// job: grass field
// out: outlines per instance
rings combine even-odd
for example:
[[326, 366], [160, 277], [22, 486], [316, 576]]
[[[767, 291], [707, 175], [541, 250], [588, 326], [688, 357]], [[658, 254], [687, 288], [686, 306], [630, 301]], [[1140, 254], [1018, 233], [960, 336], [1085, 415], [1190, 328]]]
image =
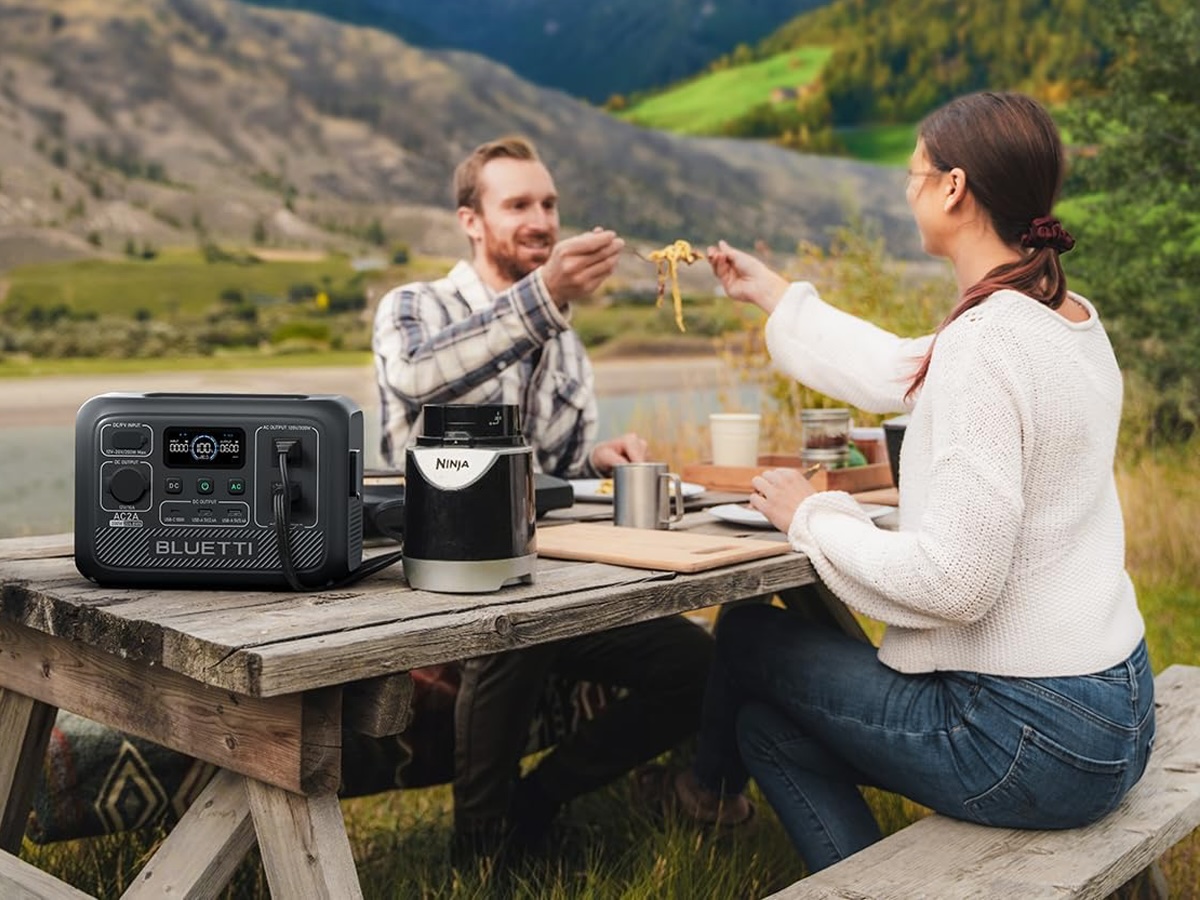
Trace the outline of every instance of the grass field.
[[687, 134], [718, 134], [724, 124], [760, 104], [769, 102], [773, 88], [800, 87], [814, 81], [833, 51], [828, 47], [807, 47], [781, 54], [759, 62], [704, 75], [638, 103], [619, 113], [619, 117], [643, 126]]
[[143, 308], [155, 315], [199, 315], [218, 301], [221, 292], [231, 287], [240, 290], [248, 299], [256, 296], [285, 297], [292, 285], [308, 283], [320, 288], [325, 283], [342, 283], [354, 274], [347, 258], [330, 256], [317, 261], [279, 261], [242, 264], [231, 262], [206, 262], [195, 248], [164, 250], [153, 260], [92, 260], [22, 267], [7, 274], [11, 284], [5, 304], [24, 309], [36, 305], [46, 309], [62, 304], [78, 312], [128, 317]]
[[851, 157], [865, 161], [894, 166], [903, 166], [907, 164], [915, 144], [916, 136], [916, 124], [900, 124], [851, 127], [836, 130], [836, 135], [843, 143]]
[[[275, 259], [256, 263], [209, 262], [195, 249], [166, 251], [154, 260], [93, 260], [22, 267], [7, 273], [8, 291], [0, 305], [0, 379], [27, 376], [151, 371], [164, 366], [192, 369], [246, 366], [356, 364], [367, 358], [375, 299], [392, 285], [442, 276], [448, 268], [447, 260], [422, 257], [379, 271], [355, 273], [345, 257]], [[588, 347], [600, 353], [635, 355], [708, 351], [713, 337], [740, 324], [731, 302], [685, 290], [686, 335], [676, 329], [670, 302], [656, 309], [652, 281], [643, 285], [615, 284], [615, 293], [574, 305], [572, 323]], [[352, 294], [359, 305], [339, 313], [319, 308], [312, 291]], [[300, 285], [309, 288], [310, 296], [300, 302], [288, 302], [289, 294]], [[241, 298], [231, 304], [221, 297], [231, 291]]]

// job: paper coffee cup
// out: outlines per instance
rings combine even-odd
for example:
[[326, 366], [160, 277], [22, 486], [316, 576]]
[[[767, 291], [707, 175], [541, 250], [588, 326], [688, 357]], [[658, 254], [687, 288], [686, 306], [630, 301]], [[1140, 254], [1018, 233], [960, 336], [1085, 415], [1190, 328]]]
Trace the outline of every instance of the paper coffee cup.
[[712, 413], [709, 417], [711, 439], [712, 461], [714, 465], [727, 466], [752, 467], [757, 465], [760, 421], [760, 414], [728, 413]]

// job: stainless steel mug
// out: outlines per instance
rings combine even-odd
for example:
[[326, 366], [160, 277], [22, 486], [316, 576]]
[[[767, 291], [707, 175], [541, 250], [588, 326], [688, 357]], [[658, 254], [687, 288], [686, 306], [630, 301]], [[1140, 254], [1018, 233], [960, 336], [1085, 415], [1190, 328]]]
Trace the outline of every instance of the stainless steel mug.
[[[672, 523], [680, 521], [685, 513], [680, 475], [669, 472], [666, 463], [642, 462], [621, 464], [614, 467], [614, 522], [616, 526], [666, 530]], [[675, 511], [672, 515], [672, 500]]]

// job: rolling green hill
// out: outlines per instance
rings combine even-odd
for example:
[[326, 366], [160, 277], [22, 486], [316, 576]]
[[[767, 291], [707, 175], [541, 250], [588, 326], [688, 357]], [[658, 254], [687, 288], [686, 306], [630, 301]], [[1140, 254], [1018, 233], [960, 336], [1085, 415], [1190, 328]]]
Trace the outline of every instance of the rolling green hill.
[[[687, 134], [720, 134], [726, 123], [745, 114], [758, 105], [766, 103], [783, 106], [794, 101], [794, 93], [811, 85], [818, 76], [832, 52], [830, 47], [802, 47], [745, 65], [708, 73], [635, 103], [617, 112], [619, 117], [640, 125]], [[793, 91], [792, 100], [773, 100], [773, 91]]]

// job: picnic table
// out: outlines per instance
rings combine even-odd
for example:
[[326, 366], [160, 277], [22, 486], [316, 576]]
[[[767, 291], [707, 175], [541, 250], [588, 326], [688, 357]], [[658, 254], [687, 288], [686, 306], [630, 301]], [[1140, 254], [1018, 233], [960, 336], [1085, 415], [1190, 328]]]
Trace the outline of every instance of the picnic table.
[[[788, 593], [815, 581], [808, 559], [793, 552], [690, 574], [596, 563], [540, 559], [535, 583], [479, 595], [453, 595], [412, 590], [397, 565], [347, 588], [307, 593], [230, 590], [167, 590], [102, 587], [88, 582], [75, 571], [69, 535], [0, 540], [0, 895], [85, 897], [17, 857], [36, 781], [58, 708], [212, 763], [221, 770], [182, 817], [124, 896], [209, 897], [218, 893], [256, 842], [273, 896], [350, 898], [362, 896], [338, 799], [343, 728], [377, 736], [397, 733], [406, 726], [411, 669], [521, 647], [758, 596]], [[808, 603], [811, 614], [857, 632], [854, 618], [833, 599]], [[677, 528], [740, 535], [738, 530], [696, 509]], [[580, 504], [538, 525], [597, 517], [597, 506]]]

